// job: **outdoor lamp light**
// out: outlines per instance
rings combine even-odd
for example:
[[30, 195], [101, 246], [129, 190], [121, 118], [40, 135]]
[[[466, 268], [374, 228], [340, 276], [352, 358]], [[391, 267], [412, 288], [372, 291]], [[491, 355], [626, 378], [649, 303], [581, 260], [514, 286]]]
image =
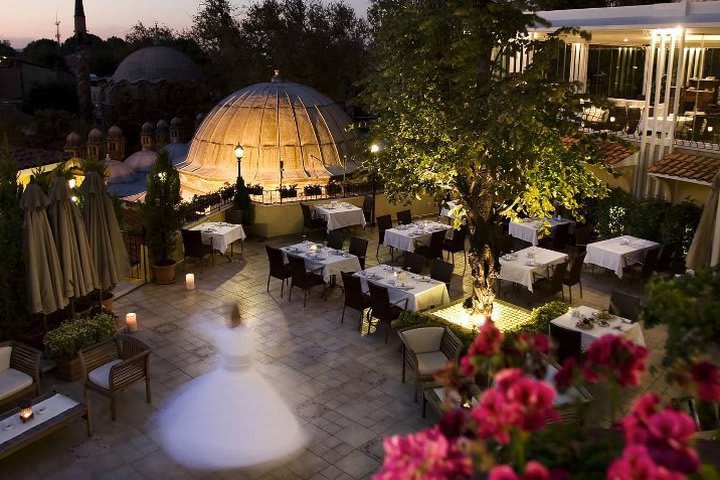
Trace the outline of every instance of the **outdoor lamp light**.
[[615, 118], [614, 116], [611, 116], [609, 119], [610, 122], [613, 123], [614, 123], [616, 119]]
[[380, 147], [378, 144], [374, 143], [370, 146], [370, 149], [371, 153], [377, 153], [380, 151]]
[[708, 126], [707, 129], [708, 132], [712, 132], [713, 131], [713, 127], [712, 126]]
[[71, 189], [76, 187], [76, 180], [73, 178], [68, 181], [68, 184]]
[[75, 195], [71, 196], [71, 200], [72, 202], [77, 203], [78, 199], [77, 196], [73, 196]]
[[244, 152], [244, 148], [239, 144], [237, 144], [234, 149], [234, 152], [236, 159], [240, 160], [243, 158]]

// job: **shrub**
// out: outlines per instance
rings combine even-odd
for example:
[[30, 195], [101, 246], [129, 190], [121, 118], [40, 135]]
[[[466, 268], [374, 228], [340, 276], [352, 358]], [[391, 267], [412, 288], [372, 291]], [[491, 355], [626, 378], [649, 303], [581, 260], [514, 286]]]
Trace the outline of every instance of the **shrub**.
[[283, 186], [279, 187], [280, 198], [288, 198], [297, 197], [297, 185], [292, 184], [294, 185]]
[[61, 360], [69, 360], [75, 358], [81, 349], [113, 338], [116, 332], [115, 320], [111, 314], [102, 313], [91, 317], [79, 317], [63, 322], [58, 328], [48, 331], [43, 341], [47, 353], [50, 358]]
[[319, 185], [306, 185], [304, 188], [304, 194], [307, 196], [314, 196], [321, 195], [322, 193], [322, 187]]
[[570, 306], [568, 303], [561, 301], [553, 301], [532, 310], [531, 315], [531, 321], [530, 325], [522, 327], [523, 333], [529, 333], [536, 334], [538, 333], [547, 334], [549, 329], [550, 321], [568, 312]]
[[170, 265], [174, 261], [170, 258], [177, 232], [181, 225], [181, 219], [178, 213], [178, 208], [181, 202], [179, 174], [171, 162], [167, 151], [163, 149], [159, 152], [157, 161], [148, 174], [145, 202], [141, 206], [143, 221], [146, 231], [147, 244], [152, 262], [157, 265]]
[[687, 200], [678, 204], [670, 206], [666, 211], [661, 228], [661, 237], [662, 243], [679, 247], [674, 252], [673, 260], [682, 260], [686, 256], [691, 244], [702, 214], [702, 208], [691, 201]]
[[248, 194], [255, 195], [262, 195], [264, 189], [263, 185], [259, 184], [248, 184], [246, 187]]

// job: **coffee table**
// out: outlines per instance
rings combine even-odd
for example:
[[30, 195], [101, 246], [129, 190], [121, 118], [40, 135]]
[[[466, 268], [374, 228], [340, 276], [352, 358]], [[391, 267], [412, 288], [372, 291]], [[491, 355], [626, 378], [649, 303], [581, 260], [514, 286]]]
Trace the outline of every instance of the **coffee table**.
[[57, 392], [51, 392], [34, 399], [31, 403], [34, 411], [34, 418], [23, 424], [18, 415], [20, 409], [18, 408], [0, 414], [0, 459], [10, 455], [23, 448], [67, 426], [80, 418], [84, 418], [87, 423], [87, 435], [92, 436], [92, 428], [87, 406]]

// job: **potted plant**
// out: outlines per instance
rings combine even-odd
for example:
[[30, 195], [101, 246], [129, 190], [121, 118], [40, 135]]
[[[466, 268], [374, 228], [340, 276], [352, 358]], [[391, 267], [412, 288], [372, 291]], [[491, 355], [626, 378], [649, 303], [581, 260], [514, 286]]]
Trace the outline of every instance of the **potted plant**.
[[310, 184], [312, 185], [308, 185], [304, 186], [304, 192], [305, 196], [317, 196], [322, 194], [322, 188], [320, 185]]
[[49, 331], [45, 336], [43, 343], [48, 357], [56, 361], [58, 377], [68, 381], [74, 381], [80, 379], [82, 372], [78, 352], [82, 349], [110, 339], [115, 335], [117, 327], [113, 315], [106, 313], [101, 313], [90, 317], [78, 317], [65, 321], [58, 327]]
[[279, 190], [280, 196], [282, 198], [290, 198], [297, 197], [297, 185], [293, 184], [294, 185], [290, 185], [280, 186], [278, 190]]
[[326, 187], [326, 189], [327, 195], [331, 196], [338, 195], [342, 194], [343, 186], [343, 185], [334, 180], [330, 180]]
[[178, 229], [182, 224], [178, 213], [181, 200], [179, 174], [172, 164], [167, 151], [161, 150], [158, 155], [158, 160], [148, 174], [145, 202], [141, 206], [141, 211], [146, 232], [147, 243], [152, 264], [153, 274], [156, 282], [162, 284], [174, 283], [176, 262], [170, 257], [174, 247]]
[[246, 186], [246, 187], [248, 194], [253, 195], [262, 195], [263, 193], [264, 187], [260, 184], [250, 184]]

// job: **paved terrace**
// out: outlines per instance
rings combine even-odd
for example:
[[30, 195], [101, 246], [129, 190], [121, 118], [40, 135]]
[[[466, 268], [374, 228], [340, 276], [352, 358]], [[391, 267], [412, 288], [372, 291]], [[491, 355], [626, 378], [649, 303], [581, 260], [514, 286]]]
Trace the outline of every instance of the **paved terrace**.
[[[151, 345], [152, 405], [146, 404], [142, 381], [121, 395], [116, 423], [110, 420], [109, 401], [91, 393], [90, 398], [95, 434], [88, 440], [82, 421], [50, 436], [0, 462], [1, 477], [14, 479], [159, 478], [355, 479], [369, 478], [382, 462], [382, 436], [405, 433], [423, 428], [435, 420], [431, 414], [423, 421], [420, 406], [412, 401], [412, 381], [401, 384], [401, 360], [397, 335], [391, 335], [389, 343], [384, 345], [384, 332], [359, 334], [356, 313], [350, 309], [341, 325], [342, 292], [335, 288], [324, 302], [316, 288], [303, 310], [301, 292], [290, 302], [280, 296], [279, 281], [272, 279], [270, 294], [265, 291], [268, 267], [263, 241], [249, 239], [242, 255], [235, 255], [232, 264], [218, 256], [214, 267], [205, 268], [202, 275], [192, 262], [187, 270], [196, 274], [197, 291], [186, 292], [182, 267], [178, 271], [178, 281], [172, 286], [144, 285], [114, 302], [116, 313], [123, 319], [126, 312], [137, 312], [139, 327], [138, 337]], [[260, 471], [201, 473], [185, 470], [165, 455], [157, 444], [156, 414], [178, 387], [215, 367], [219, 357], [212, 343], [214, 329], [224, 325], [235, 303], [240, 305], [244, 318], [256, 337], [256, 368], [269, 378], [295, 411], [312, 438], [303, 454], [289, 463]], [[583, 273], [584, 296], [581, 300], [576, 287], [573, 297], [575, 305], [583, 304], [600, 308], [608, 307], [610, 292], [617, 287], [638, 292], [642, 287], [597, 270]], [[647, 375], [641, 387], [627, 391], [625, 401], [648, 389], [670, 397], [676, 394], [665, 384], [662, 371]], [[44, 380], [44, 391], [55, 389], [81, 401], [83, 397], [81, 382], [66, 383], [49, 374]], [[660, 363], [665, 335], [659, 328], [643, 332], [651, 354], [651, 363]], [[469, 291], [469, 270], [462, 279], [462, 265], [457, 265], [450, 294], [453, 301]], [[503, 297], [526, 307], [533, 297], [525, 290], [509, 288]], [[368, 266], [376, 265], [377, 232], [359, 232], [370, 240]], [[594, 391], [596, 418], [602, 418], [608, 408], [602, 392]], [[211, 413], [232, 414], [232, 399], [228, 399], [228, 411]], [[390, 258], [387, 249], [380, 247], [384, 262]]]

